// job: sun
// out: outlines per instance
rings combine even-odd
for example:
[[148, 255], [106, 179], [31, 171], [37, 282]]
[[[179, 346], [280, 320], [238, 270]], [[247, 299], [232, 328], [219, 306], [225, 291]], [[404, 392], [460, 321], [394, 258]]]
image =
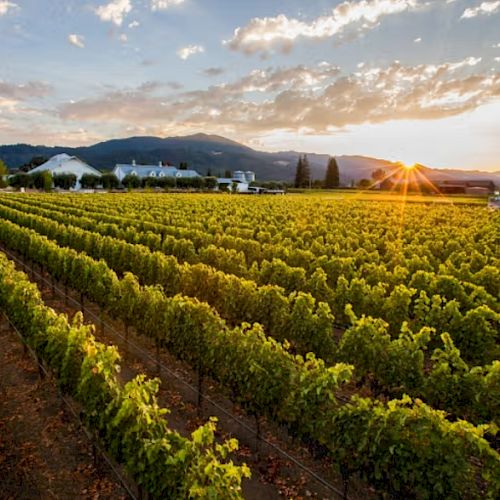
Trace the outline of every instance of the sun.
[[416, 164], [411, 165], [403, 164], [403, 168], [406, 170], [413, 170], [416, 166]]

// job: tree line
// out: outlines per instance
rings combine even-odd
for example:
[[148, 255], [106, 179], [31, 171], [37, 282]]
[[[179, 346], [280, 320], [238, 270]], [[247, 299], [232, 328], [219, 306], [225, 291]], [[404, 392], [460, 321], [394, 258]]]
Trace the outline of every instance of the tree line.
[[340, 177], [338, 164], [335, 157], [330, 157], [327, 164], [325, 179], [321, 180], [315, 180], [313, 181], [309, 162], [306, 154], [299, 156], [297, 164], [294, 185], [295, 188], [322, 188], [329, 189], [338, 188], [340, 185]]

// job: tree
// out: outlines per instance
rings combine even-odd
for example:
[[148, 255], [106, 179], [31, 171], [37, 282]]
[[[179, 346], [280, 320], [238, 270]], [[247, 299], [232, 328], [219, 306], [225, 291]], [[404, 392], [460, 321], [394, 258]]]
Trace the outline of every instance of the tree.
[[123, 177], [122, 183], [127, 189], [137, 188], [141, 186], [141, 182], [140, 178], [136, 175], [127, 174], [124, 178]]
[[339, 187], [340, 182], [339, 171], [338, 165], [335, 157], [330, 157], [328, 162], [325, 179], [324, 187], [327, 189], [335, 188]]
[[300, 188], [309, 187], [310, 181], [310, 168], [308, 160], [305, 154], [299, 157], [297, 164], [295, 180], [294, 184], [296, 188]]
[[83, 174], [80, 181], [82, 188], [89, 189], [93, 189], [97, 187], [101, 180], [99, 176], [91, 174]]
[[44, 156], [33, 156], [30, 161], [21, 166], [19, 169], [22, 172], [28, 172], [37, 167], [47, 162], [48, 158]]
[[[67, 173], [62, 173], [53, 176], [54, 187], [57, 187], [66, 190], [68, 190], [76, 185], [77, 180], [77, 176], [75, 174]], [[45, 185], [44, 188], [45, 190]]]
[[369, 188], [372, 184], [372, 182], [368, 179], [361, 179], [358, 183], [358, 187], [363, 188]]
[[231, 178], [232, 176], [232, 172], [229, 170], [225, 170], [224, 177], [227, 178]]
[[49, 192], [52, 190], [53, 182], [53, 177], [50, 171], [46, 170], [42, 172], [43, 188], [44, 192]]
[[371, 175], [372, 179], [375, 181], [381, 181], [385, 178], [386, 174], [386, 172], [384, 169], [380, 168], [375, 170], [374, 170]]
[[8, 169], [2, 159], [0, 159], [0, 188], [4, 188], [8, 185], [7, 181]]
[[118, 187], [120, 183], [118, 179], [114, 174], [110, 173], [106, 173], [101, 176], [100, 181], [101, 184], [104, 189], [113, 189]]
[[187, 170], [188, 168], [188, 163], [186, 162], [180, 162], [179, 166], [179, 170]]
[[217, 186], [217, 181], [216, 177], [210, 176], [208, 176], [204, 178], [204, 185], [206, 189], [212, 190], [216, 188]]
[[9, 185], [15, 188], [26, 188], [30, 187], [32, 181], [31, 176], [30, 176], [26, 173], [22, 172], [14, 175], [10, 177], [8, 181]]

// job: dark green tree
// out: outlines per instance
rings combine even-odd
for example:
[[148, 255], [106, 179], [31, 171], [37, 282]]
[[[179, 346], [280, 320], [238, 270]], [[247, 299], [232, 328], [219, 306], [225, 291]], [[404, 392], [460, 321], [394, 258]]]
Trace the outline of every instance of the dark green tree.
[[232, 178], [232, 172], [229, 170], [225, 170], [224, 177], [227, 178]]
[[340, 182], [340, 178], [338, 165], [335, 157], [330, 157], [328, 162], [325, 179], [324, 186], [326, 189], [330, 189], [339, 187]]
[[101, 178], [99, 176], [91, 174], [83, 174], [80, 180], [81, 186], [82, 188], [87, 189], [93, 189], [97, 187], [101, 182]]
[[77, 177], [75, 174], [67, 173], [60, 173], [62, 174], [57, 174], [53, 176], [54, 187], [60, 188], [65, 190], [69, 190], [71, 188], [75, 187], [77, 181]]
[[207, 189], [212, 190], [216, 188], [218, 184], [217, 185], [217, 181], [216, 177], [210, 176], [208, 176], [204, 178], [204, 187]]
[[295, 180], [294, 186], [297, 188], [302, 188], [309, 187], [310, 182], [311, 178], [310, 169], [309, 163], [306, 155], [299, 156], [297, 164]]
[[122, 182], [123, 186], [124, 186], [129, 189], [138, 188], [141, 186], [141, 182], [140, 178], [136, 175], [127, 174], [123, 179]]
[[104, 189], [114, 189], [118, 187], [120, 183], [118, 178], [114, 174], [110, 173], [106, 173], [102, 175], [100, 179], [100, 183]]
[[358, 182], [358, 187], [365, 189], [371, 187], [372, 183], [373, 182], [369, 180], [371, 179], [364, 179], [366, 178], [362, 179]]
[[0, 188], [4, 188], [8, 185], [7, 180], [8, 172], [8, 168], [5, 164], [1, 158], [0, 161]]
[[187, 170], [188, 168], [188, 163], [186, 162], [180, 162], [179, 166], [179, 170]]
[[386, 175], [386, 171], [380, 167], [372, 172], [371, 176], [374, 181], [382, 181]]
[[47, 162], [48, 158], [44, 156], [33, 156], [30, 161], [21, 166], [19, 169], [22, 172], [28, 172], [33, 169]]
[[14, 175], [10, 177], [8, 181], [9, 185], [15, 188], [29, 188], [32, 181], [31, 176], [30, 176], [26, 173], [22, 172], [24, 173], [19, 173]]
[[51, 172], [47, 170], [46, 170], [42, 172], [43, 185], [43, 189], [45, 192], [49, 192], [52, 190], [53, 184], [53, 177]]

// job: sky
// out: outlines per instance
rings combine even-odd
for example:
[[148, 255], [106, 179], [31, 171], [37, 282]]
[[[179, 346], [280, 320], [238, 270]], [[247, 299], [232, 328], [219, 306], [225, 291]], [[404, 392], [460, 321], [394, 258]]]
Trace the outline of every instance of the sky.
[[166, 137], [202, 132], [221, 135], [264, 151], [294, 150], [335, 155], [357, 154], [436, 167], [500, 171], [500, 0], [35, 0], [0, 0], [0, 144], [24, 143], [69, 146], [88, 145], [109, 139], [143, 135]]

